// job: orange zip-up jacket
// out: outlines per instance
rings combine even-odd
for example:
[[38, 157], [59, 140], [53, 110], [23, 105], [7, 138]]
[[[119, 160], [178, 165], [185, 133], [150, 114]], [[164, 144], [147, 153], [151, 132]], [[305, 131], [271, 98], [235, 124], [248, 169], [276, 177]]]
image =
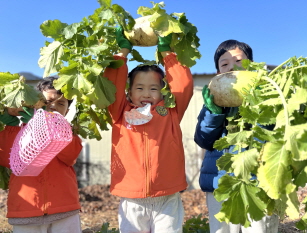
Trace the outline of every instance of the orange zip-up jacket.
[[[187, 185], [185, 173], [185, 162], [180, 123], [191, 98], [193, 93], [193, 81], [190, 69], [181, 65], [177, 60], [175, 54], [170, 54], [164, 58], [166, 77], [170, 87], [171, 91], [175, 96], [176, 100], [176, 108], [164, 108], [164, 100], [160, 101], [157, 105], [151, 106], [152, 120], [145, 124], [134, 126], [128, 126], [124, 118], [124, 112], [132, 110], [133, 106], [126, 98], [125, 89], [128, 71], [126, 64], [117, 69], [107, 68], [104, 76], [108, 78], [115, 84], [117, 89], [116, 96], [116, 100], [109, 108], [113, 123], [112, 132], [111, 178], [111, 185], [110, 190], [113, 195], [130, 198], [139, 198], [163, 196], [172, 194], [186, 189]], [[127, 62], [123, 57], [115, 56], [115, 59], [121, 59]]]
[[[8, 202], [7, 200], [8, 209], [7, 218], [21, 218], [41, 216], [45, 214], [52, 214], [65, 212], [80, 209], [79, 196], [76, 175], [73, 166], [82, 148], [81, 140], [78, 136], [74, 135], [72, 142], [59, 153], [45, 168], [38, 176], [17, 176], [11, 174], [9, 185]], [[0, 132], [0, 165], [2, 166], [9, 167], [9, 156], [14, 140], [20, 129], [20, 127], [10, 126], [6, 126], [4, 130]]]

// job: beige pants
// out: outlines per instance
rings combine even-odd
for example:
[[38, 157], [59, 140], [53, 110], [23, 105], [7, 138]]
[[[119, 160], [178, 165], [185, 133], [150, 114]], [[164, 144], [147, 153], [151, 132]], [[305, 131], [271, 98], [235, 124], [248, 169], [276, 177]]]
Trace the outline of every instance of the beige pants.
[[133, 199], [125, 198], [121, 198], [119, 209], [119, 228], [121, 233], [181, 233], [184, 215], [184, 211], [180, 193], [175, 194], [166, 196], [150, 198], [139, 198]]
[[278, 232], [278, 228], [279, 222], [278, 216], [274, 215], [270, 216], [265, 216], [262, 220], [256, 221], [252, 221], [250, 227], [246, 228], [238, 224], [234, 224], [230, 223], [228, 224], [225, 222], [220, 222], [213, 216], [216, 214], [220, 211], [221, 207], [221, 203], [217, 201], [214, 197], [213, 193], [207, 192], [206, 194], [206, 198], [207, 206], [209, 213], [209, 221], [210, 233], [239, 233], [241, 228], [241, 233], [276, 233]]
[[81, 227], [81, 223], [79, 214], [76, 214], [69, 217], [59, 220], [55, 221], [50, 224], [38, 225], [13, 225], [13, 232], [16, 233], [80, 233], [82, 232]]

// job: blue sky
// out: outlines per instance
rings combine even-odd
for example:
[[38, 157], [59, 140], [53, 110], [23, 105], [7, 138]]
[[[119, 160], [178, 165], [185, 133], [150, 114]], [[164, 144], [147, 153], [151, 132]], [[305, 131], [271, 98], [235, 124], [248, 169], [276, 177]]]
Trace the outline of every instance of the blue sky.
[[[253, 49], [255, 62], [265, 62], [270, 65], [277, 65], [293, 56], [307, 56], [307, 21], [306, 14], [307, 0], [251, 0], [247, 1], [239, 0], [165, 0], [165, 8], [168, 13], [185, 13], [189, 21], [197, 27], [201, 45], [199, 49], [202, 57], [191, 69], [192, 73], [215, 73], [213, 58], [215, 50], [220, 43], [228, 39], [234, 39], [248, 43]], [[38, 67], [39, 52], [46, 39], [41, 33], [39, 28], [40, 24], [46, 20], [58, 19], [63, 22], [69, 24], [81, 21], [83, 17], [90, 16], [99, 5], [96, 0], [55, 0], [51, 1], [39, 0], [18, 1], [14, 0], [0, 0], [0, 71], [15, 73], [26, 71], [39, 76], [43, 76], [43, 69]], [[112, 2], [120, 5], [136, 18], [140, 16], [136, 13], [139, 6], [153, 6], [148, 0], [113, 0]], [[154, 59], [154, 47], [138, 49], [145, 58]], [[130, 64], [129, 69], [133, 68], [136, 64]]]

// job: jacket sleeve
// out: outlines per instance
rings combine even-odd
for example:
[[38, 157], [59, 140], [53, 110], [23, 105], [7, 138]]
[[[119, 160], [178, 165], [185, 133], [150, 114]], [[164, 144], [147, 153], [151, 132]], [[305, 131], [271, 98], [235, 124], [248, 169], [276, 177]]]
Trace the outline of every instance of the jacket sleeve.
[[166, 78], [170, 87], [171, 92], [175, 97], [176, 105], [179, 121], [180, 122], [188, 105], [193, 94], [193, 80], [192, 75], [189, 68], [181, 65], [180, 62], [178, 62], [174, 53], [172, 53], [164, 58], [165, 67], [166, 73]]
[[226, 118], [225, 114], [212, 114], [204, 105], [198, 117], [198, 120], [194, 136], [194, 140], [200, 147], [210, 151], [214, 150], [213, 146], [214, 142], [222, 136], [223, 131], [225, 127], [224, 125], [225, 119]]
[[78, 135], [73, 135], [73, 137], [72, 142], [65, 147], [56, 157], [68, 166], [72, 166], [75, 164], [78, 157], [82, 148], [81, 140]]
[[127, 58], [119, 56], [114, 55], [114, 59], [117, 60], [123, 60], [124, 64], [120, 67], [116, 69], [110, 68], [106, 68], [104, 75], [104, 77], [106, 77], [111, 81], [112, 81], [116, 88], [115, 102], [108, 107], [108, 109], [111, 115], [113, 122], [115, 122], [119, 119], [122, 114], [123, 113], [119, 110], [122, 110], [124, 105], [126, 101], [126, 95], [125, 91], [128, 73], [127, 60]]
[[0, 166], [4, 166], [5, 167], [10, 168], [9, 160], [11, 149], [13, 145], [15, 139], [19, 131], [20, 131], [20, 127], [16, 126], [6, 126], [4, 130], [0, 132]]

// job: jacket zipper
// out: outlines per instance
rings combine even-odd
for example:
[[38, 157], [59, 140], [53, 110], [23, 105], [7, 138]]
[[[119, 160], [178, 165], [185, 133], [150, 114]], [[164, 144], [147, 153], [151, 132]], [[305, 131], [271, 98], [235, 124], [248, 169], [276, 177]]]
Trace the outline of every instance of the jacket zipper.
[[149, 157], [149, 146], [148, 133], [146, 131], [146, 127], [144, 124], [144, 144], [145, 164], [145, 187], [146, 197], [149, 197], [151, 195], [150, 190], [150, 174]]

